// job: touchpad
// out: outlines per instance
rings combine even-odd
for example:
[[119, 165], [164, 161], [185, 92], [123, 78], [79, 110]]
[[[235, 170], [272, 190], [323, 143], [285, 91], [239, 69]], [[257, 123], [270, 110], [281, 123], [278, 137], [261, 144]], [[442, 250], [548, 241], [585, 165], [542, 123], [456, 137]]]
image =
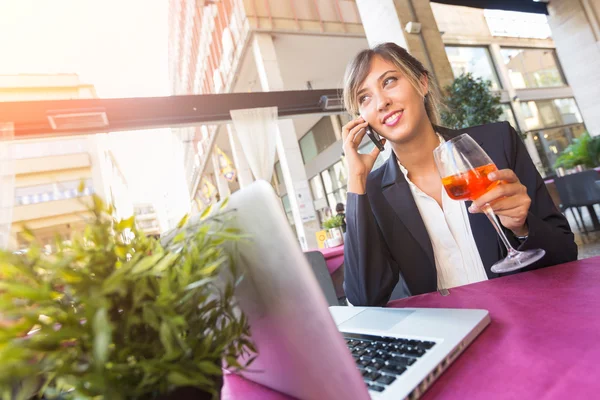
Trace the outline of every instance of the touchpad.
[[338, 326], [339, 330], [362, 329], [389, 330], [408, 316], [414, 312], [414, 310], [388, 309], [382, 309], [375, 308], [364, 310], [347, 321]]

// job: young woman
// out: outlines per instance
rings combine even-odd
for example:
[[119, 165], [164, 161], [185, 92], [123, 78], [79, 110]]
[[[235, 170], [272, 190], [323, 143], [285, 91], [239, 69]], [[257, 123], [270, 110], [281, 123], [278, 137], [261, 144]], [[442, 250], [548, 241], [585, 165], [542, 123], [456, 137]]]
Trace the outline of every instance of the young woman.
[[[344, 101], [348, 112], [357, 117], [343, 127], [344, 150], [349, 171], [346, 213], [347, 231], [345, 241], [345, 291], [350, 304], [363, 306], [384, 305], [389, 300], [477, 282], [499, 276], [489, 270], [493, 264], [506, 256], [506, 250], [489, 220], [481, 211], [483, 204], [490, 203], [515, 248], [521, 250], [541, 248], [547, 252], [544, 258], [523, 270], [528, 270], [576, 260], [577, 247], [567, 221], [554, 205], [540, 176], [515, 130], [506, 122], [483, 125], [455, 131], [438, 126], [439, 96], [430, 72], [404, 49], [393, 43], [385, 43], [359, 53], [347, 68], [344, 87]], [[501, 183], [471, 204], [450, 199], [443, 188], [434, 160], [433, 151], [442, 142], [463, 133], [467, 133], [487, 152], [499, 170], [488, 178]], [[368, 125], [390, 144], [393, 153], [382, 167], [371, 171], [380, 152], [376, 147], [368, 154], [359, 154], [358, 149]]]

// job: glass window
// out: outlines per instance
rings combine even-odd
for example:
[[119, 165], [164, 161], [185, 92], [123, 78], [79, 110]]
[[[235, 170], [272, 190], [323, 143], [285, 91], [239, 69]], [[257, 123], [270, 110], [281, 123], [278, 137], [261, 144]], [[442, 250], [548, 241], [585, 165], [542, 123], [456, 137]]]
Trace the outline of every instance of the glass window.
[[564, 150], [572, 143], [574, 139], [580, 136], [585, 131], [585, 127], [582, 123], [569, 126], [539, 130], [532, 133], [535, 145], [539, 155], [546, 175], [554, 173], [553, 165]]
[[519, 130], [519, 127], [514, 116], [514, 114], [510, 105], [511, 104], [501, 104], [502, 111], [502, 115], [500, 116], [500, 120], [509, 122], [511, 125], [515, 130]]
[[15, 205], [26, 205], [52, 201], [57, 200], [61, 200], [83, 196], [88, 196], [94, 193], [93, 183], [91, 179], [86, 179], [84, 182], [84, 189], [81, 194], [78, 190], [81, 180], [66, 181], [54, 183], [23, 187], [19, 187], [15, 189]]
[[558, 99], [538, 101], [521, 102], [521, 108], [522, 114], [525, 120], [527, 130], [532, 130], [547, 127], [576, 124], [581, 124], [583, 120], [574, 99], [572, 98]]
[[283, 204], [283, 207], [288, 219], [289, 224], [293, 226], [294, 225], [294, 220], [288, 195], [284, 195], [281, 199]]
[[320, 176], [317, 175], [311, 179], [310, 180], [310, 184], [313, 197], [313, 200], [316, 200], [321, 199], [325, 197], [325, 193], [322, 181]]
[[333, 211], [338, 203], [346, 204], [347, 190], [347, 168], [345, 160], [344, 158], [326, 170], [321, 173], [328, 203], [331, 210]]
[[278, 184], [280, 185], [284, 183], [284, 180], [280, 162], [279, 161], [275, 163], [275, 173]]
[[556, 87], [566, 85], [560, 72], [557, 59], [554, 50], [550, 49], [502, 49], [501, 53], [511, 81], [512, 86], [517, 89], [528, 88]]
[[494, 90], [500, 89], [500, 84], [495, 71], [493, 65], [488, 49], [484, 47], [468, 47], [446, 46], [446, 52], [452, 68], [455, 78], [463, 74], [470, 73], [475, 77], [490, 81], [492, 86], [490, 87]]
[[327, 116], [322, 118], [312, 127], [310, 131], [301, 138], [299, 142], [305, 165], [315, 158], [315, 157], [337, 141], [330, 117]]
[[309, 131], [308, 133], [301, 138], [299, 142], [301, 151], [303, 158], [304, 164], [308, 163], [315, 158], [318, 154], [317, 146], [313, 132]]

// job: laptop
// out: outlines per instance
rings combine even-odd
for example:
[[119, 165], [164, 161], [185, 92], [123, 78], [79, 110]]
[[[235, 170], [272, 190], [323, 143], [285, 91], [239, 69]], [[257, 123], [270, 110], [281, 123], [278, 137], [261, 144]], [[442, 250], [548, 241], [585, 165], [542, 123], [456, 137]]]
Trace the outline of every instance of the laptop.
[[491, 321], [486, 310], [355, 307], [329, 307], [327, 302], [289, 224], [278, 196], [267, 181], [258, 181], [232, 195], [227, 208], [235, 209], [236, 218], [230, 223], [251, 236], [251, 240], [239, 244], [238, 261], [245, 276], [235, 291], [240, 307], [247, 315], [251, 328], [252, 339], [257, 346], [258, 358], [242, 375], [247, 379], [302, 400], [397, 399], [419, 398]]

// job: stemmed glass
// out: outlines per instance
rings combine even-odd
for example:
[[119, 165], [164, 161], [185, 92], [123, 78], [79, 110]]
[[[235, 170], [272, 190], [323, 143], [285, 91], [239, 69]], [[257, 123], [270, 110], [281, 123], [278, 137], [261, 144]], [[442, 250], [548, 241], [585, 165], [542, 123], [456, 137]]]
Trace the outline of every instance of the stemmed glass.
[[[462, 134], [442, 144], [434, 150], [434, 156], [435, 160], [443, 185], [450, 198], [457, 200], [475, 200], [496, 186], [499, 181], [490, 181], [487, 176], [492, 172], [497, 171], [497, 167], [484, 150], [467, 134]], [[496, 273], [501, 273], [513, 271], [522, 268], [539, 260], [544, 256], [545, 251], [541, 249], [518, 251], [514, 249], [508, 240], [497, 217], [489, 204], [485, 204], [481, 210], [487, 215], [508, 251], [507, 257], [495, 263], [490, 270]]]

